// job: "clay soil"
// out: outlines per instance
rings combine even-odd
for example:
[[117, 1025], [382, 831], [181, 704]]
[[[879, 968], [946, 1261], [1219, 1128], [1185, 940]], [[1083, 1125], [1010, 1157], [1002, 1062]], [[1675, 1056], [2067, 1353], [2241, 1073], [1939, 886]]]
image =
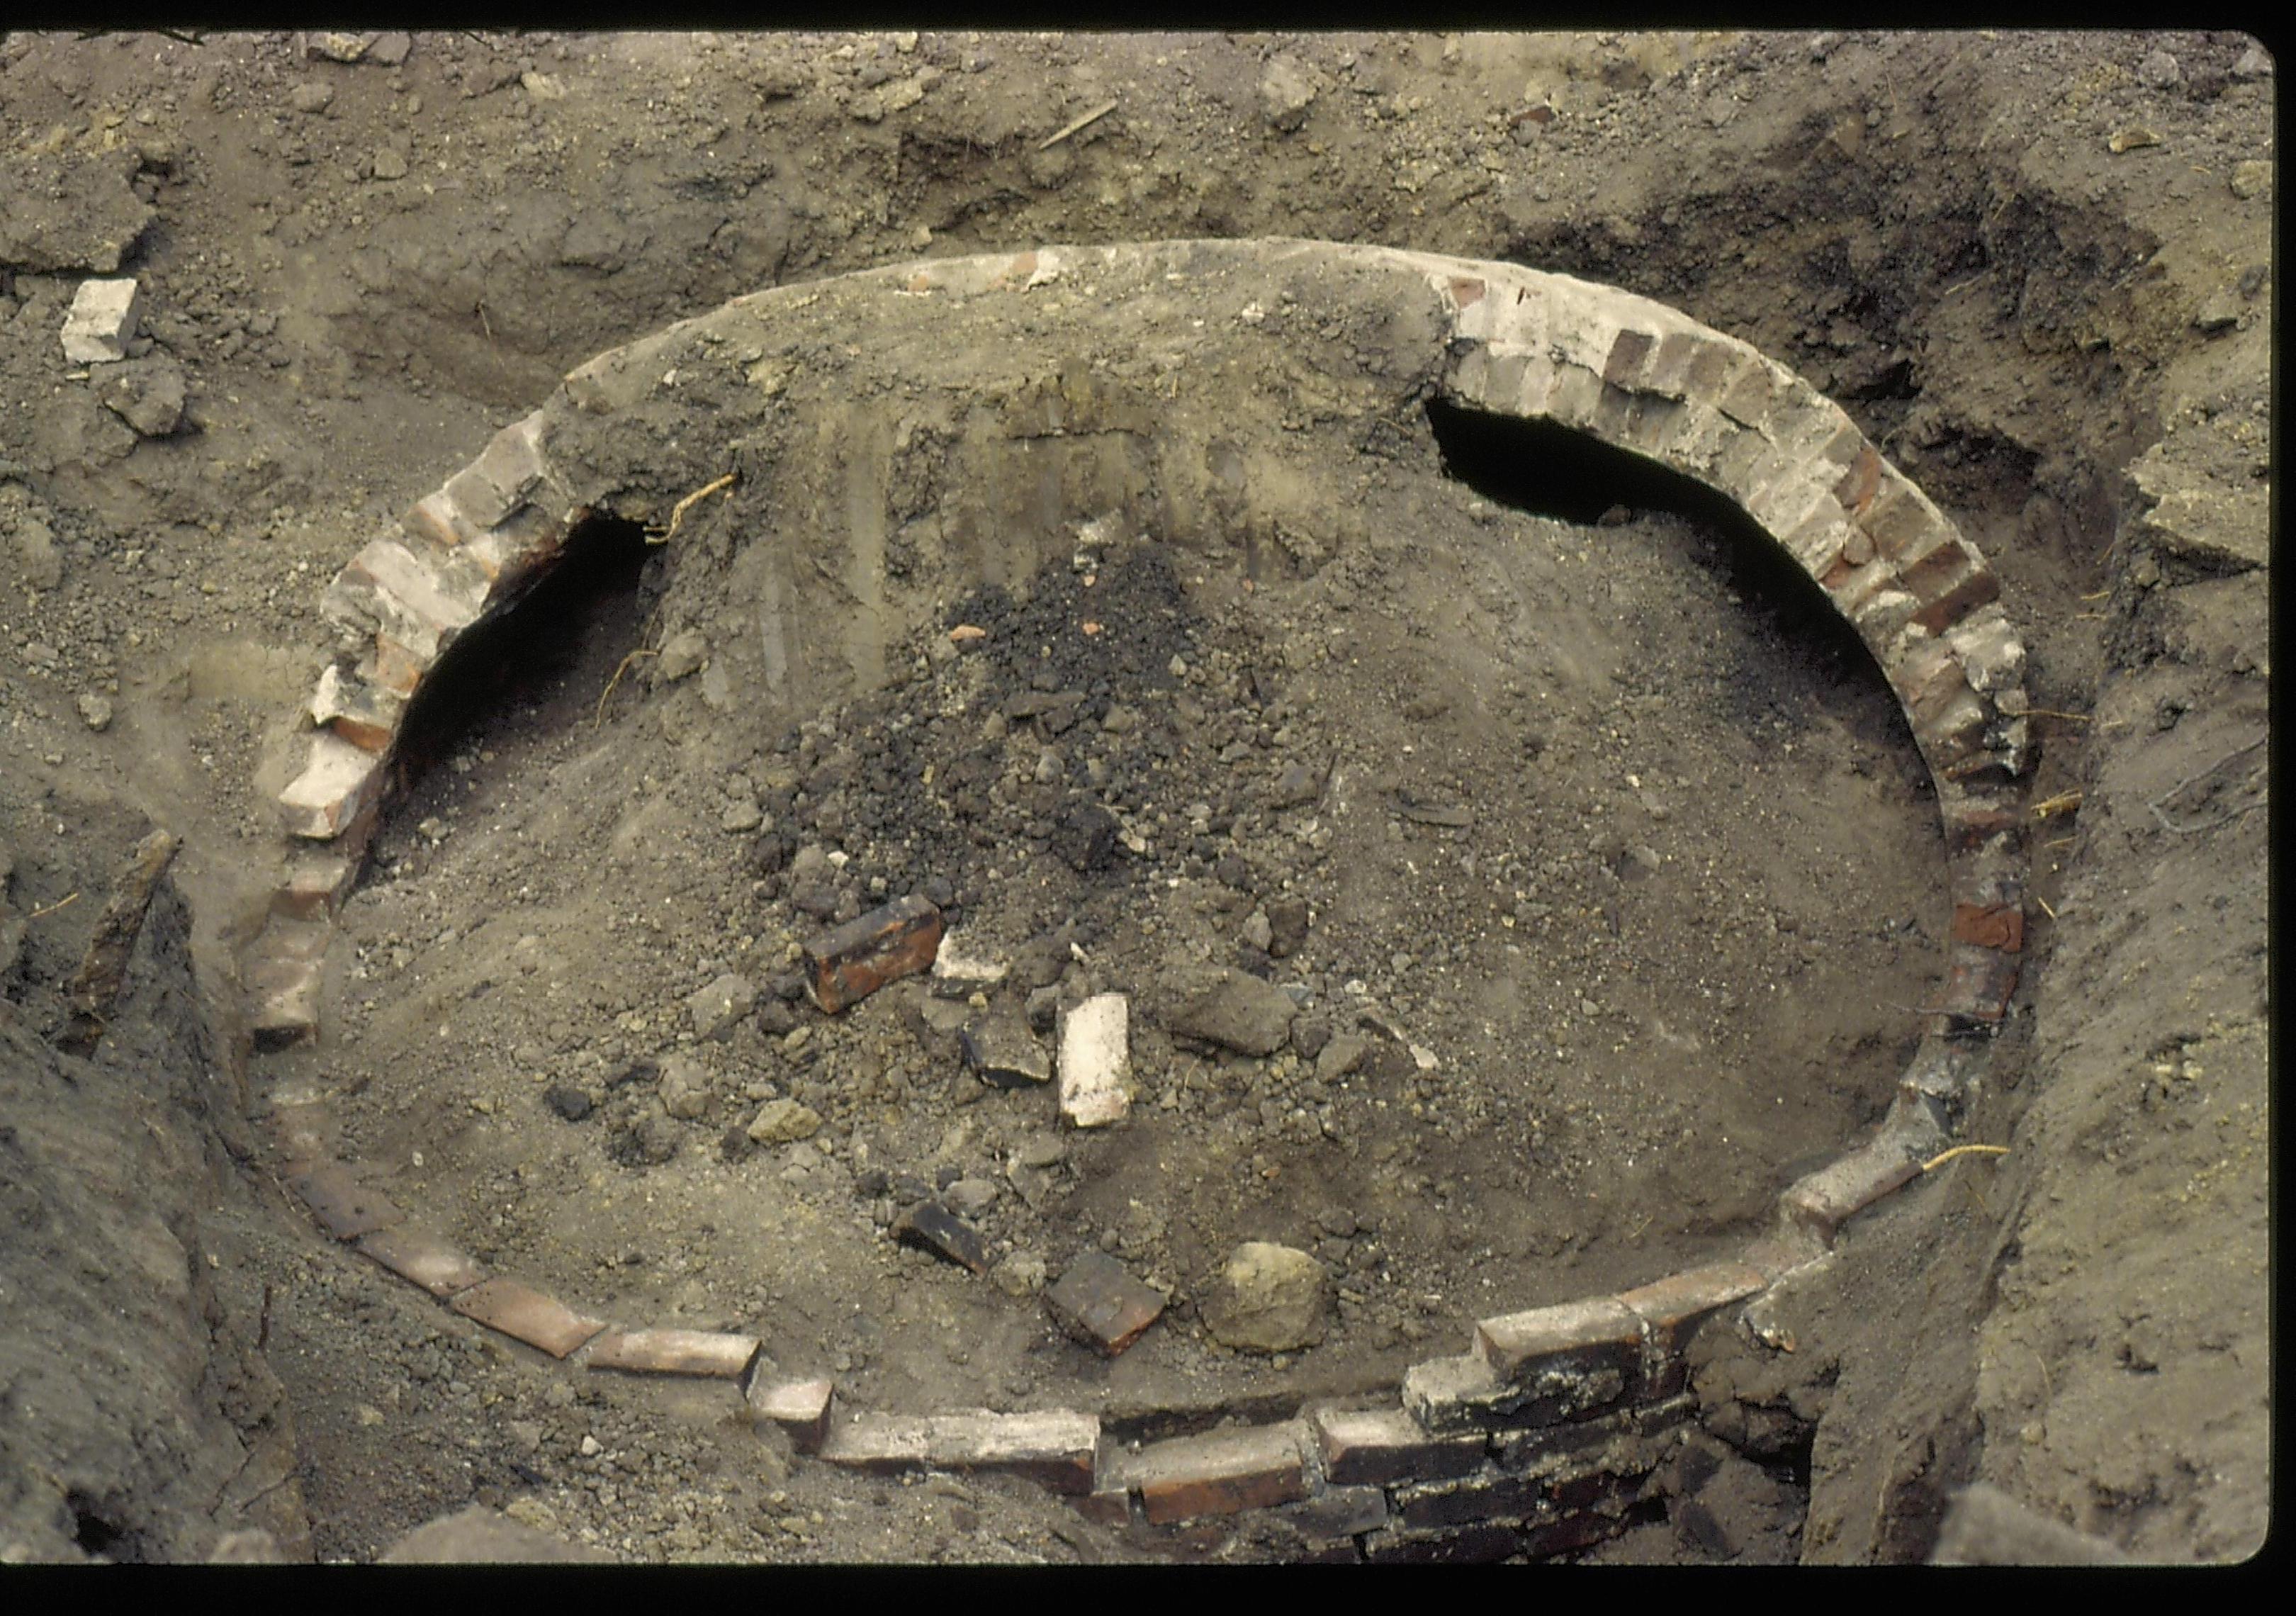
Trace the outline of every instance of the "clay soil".
[[[1702, 1427], [1643, 1521], [1598, 1561], [1918, 1561], [1969, 1481], [2143, 1559], [2235, 1559], [2262, 1542], [2267, 1505], [2265, 824], [2267, 374], [2274, 79], [2243, 36], [418, 35], [337, 62], [283, 35], [0, 35], [0, 1136], [13, 1220], [0, 1242], [0, 1554], [195, 1561], [253, 1525], [295, 1557], [370, 1561], [419, 1523], [473, 1501], [626, 1560], [899, 1562], [1282, 1557], [1271, 1530], [1140, 1535], [1095, 1524], [1023, 1481], [856, 1477], [757, 1436], [726, 1390], [570, 1371], [471, 1325], [324, 1238], [281, 1187], [255, 1118], [279, 1100], [326, 1097], [348, 1154], [474, 1255], [618, 1318], [745, 1332], [859, 1407], [1244, 1412], [1392, 1386], [1406, 1363], [1462, 1349], [1476, 1317], [1628, 1285], [1742, 1246], [1778, 1191], [1879, 1117], [1940, 974], [1948, 901], [1930, 782], [1877, 670], [1736, 515], [1616, 458], [1414, 406], [1374, 440], [1240, 410], [1234, 438], [1281, 439], [1350, 513], [1332, 538], [1214, 562], [1116, 510], [1070, 523], [1039, 563], [955, 580], [930, 613], [870, 625], [883, 677], [799, 712], [660, 660], [757, 605], [707, 566], [709, 508], [686, 550], [601, 523], [556, 578], [443, 674], [335, 952], [324, 1038], [236, 1067], [233, 948], [261, 919], [298, 709], [325, 652], [318, 591], [358, 544], [593, 355], [746, 291], [924, 256], [1174, 236], [1315, 236], [1516, 259], [1657, 296], [1765, 349], [1832, 393], [1997, 562], [2047, 726], [2036, 798], [2079, 796], [2034, 828], [2037, 948], [1970, 1138], [2012, 1147], [1937, 1174], [1858, 1222], [1778, 1303], [1798, 1349], [1723, 1339], [1696, 1366]], [[1135, 996], [1136, 1112], [1104, 1133], [1062, 1129], [1049, 1089], [985, 1085], [960, 1054], [967, 1020], [1046, 1017], [1097, 990]], [[914, 890], [1011, 971], [975, 1000], [905, 982], [832, 1020], [793, 991], [798, 947], [826, 924]], [[51, 1048], [105, 888], [152, 824], [185, 838], [125, 1000], [88, 1061]], [[1274, 1357], [1222, 1348], [1195, 1306], [1234, 1245], [1255, 1239], [1310, 1251], [1331, 1279], [1321, 1343]], [[143, 283], [151, 357], [186, 384], [180, 423], [109, 404], [55, 340], [77, 282], [114, 269]], [[1037, 1293], [1083, 1249], [1107, 1251], [1171, 1299], [1164, 1318], [1112, 1362], [1053, 1329]], [[1258, 1056], [1177, 1029], [1176, 980], [1233, 966], [1291, 994], [1289, 1038]], [[931, 1192], [964, 1201], [993, 1265], [977, 1276], [891, 1237], [900, 1207]], [[892, 495], [916, 519], [984, 497], [927, 435]], [[808, 386], [900, 381], [864, 331], [824, 330]], [[758, 1007], [720, 1026], [689, 997], [732, 972]], [[802, 1138], [753, 1140], [750, 1120], [783, 1100], [810, 1113]], [[2154, 538], [2146, 510], [2181, 499], [2202, 541]], [[1379, 344], [1278, 306], [1300, 343]], [[1110, 347], [1136, 344], [1148, 314], [1111, 310]]]

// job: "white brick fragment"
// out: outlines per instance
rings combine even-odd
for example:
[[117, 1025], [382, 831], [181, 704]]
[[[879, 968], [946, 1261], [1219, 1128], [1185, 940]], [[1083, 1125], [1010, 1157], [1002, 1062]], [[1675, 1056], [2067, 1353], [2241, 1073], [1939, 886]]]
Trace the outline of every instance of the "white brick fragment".
[[1062, 1116], [1077, 1128], [1103, 1127], [1122, 1120], [1128, 1113], [1128, 1002], [1125, 995], [1111, 993], [1090, 997], [1062, 1017], [1059, 1054], [1060, 1105]]
[[136, 279], [88, 279], [80, 284], [61, 332], [66, 361], [75, 364], [104, 363], [126, 359], [127, 346], [136, 334], [142, 312], [142, 293]]

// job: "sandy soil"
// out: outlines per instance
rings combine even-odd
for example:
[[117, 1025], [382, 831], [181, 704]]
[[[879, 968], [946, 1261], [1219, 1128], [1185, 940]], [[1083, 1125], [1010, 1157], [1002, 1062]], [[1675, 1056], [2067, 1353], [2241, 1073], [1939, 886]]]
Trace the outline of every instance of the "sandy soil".
[[[1273, 557], [1253, 587], [1128, 530], [884, 628], [890, 688], [839, 690], [803, 714], [618, 667], [748, 604], [732, 582], [611, 535], [457, 678], [347, 920], [329, 1035], [227, 1092], [231, 947], [260, 917], [295, 712], [324, 654], [317, 592], [358, 544], [594, 353], [746, 291], [927, 254], [1185, 235], [1308, 235], [1514, 258], [1669, 299], [1825, 387], [1997, 562], [2050, 726], [2035, 797], [2078, 801], [2035, 826], [2040, 944], [1973, 1137], [2008, 1144], [1885, 1204], [1785, 1304], [1798, 1351], [1718, 1341], [1698, 1369], [1707, 1444], [1677, 1466], [1665, 1513], [1596, 1558], [1898, 1561], [1927, 1556], [1951, 1489], [1975, 1479], [2145, 1559], [2236, 1558], [2262, 1541], [2267, 1506], [2264, 775], [2272, 112], [2271, 72], [2242, 36], [419, 36], [311, 60], [293, 36], [0, 36], [0, 984], [14, 1222], [0, 1245], [0, 1549], [12, 1558], [205, 1558], [226, 1531], [259, 1524], [291, 1553], [359, 1561], [469, 1500], [631, 1559], [1063, 1560], [1277, 1553], [1248, 1541], [1128, 1539], [1013, 1481], [875, 1482], [798, 1460], [735, 1420], [723, 1391], [565, 1374], [393, 1286], [317, 1234], [278, 1188], [243, 1113], [285, 1092], [331, 1095], [350, 1151], [480, 1254], [611, 1305], [750, 1332], [869, 1407], [1201, 1404], [1372, 1385], [1483, 1312], [1640, 1280], [1744, 1237], [1780, 1185], [1877, 1114], [1937, 973], [1945, 896], [1927, 779], [1874, 669], [1813, 622], [1721, 515], [1418, 415], [1380, 451], [1240, 409], [1237, 439], [1293, 437], [1357, 516], [1321, 553]], [[961, 927], [1017, 964], [989, 1010], [1138, 993], [1151, 1105], [1118, 1134], [1056, 1138], [1046, 1093], [986, 1087], [955, 1058], [954, 1014], [912, 987], [831, 1023], [781, 997], [791, 947], [820, 923], [938, 878]], [[127, 997], [90, 1062], [48, 1050], [103, 891], [152, 823], [179, 833], [180, 923], [149, 928]], [[1218, 1348], [1192, 1300], [1240, 1239], [1308, 1248], [1336, 1280], [1324, 1343], [1273, 1359]], [[1087, 1244], [1111, 1251], [1176, 1302], [1140, 1347], [1106, 1366], [1048, 1330], [1034, 1291]], [[1234, 965], [1300, 990], [1290, 1042], [1262, 1059], [1168, 1033], [1161, 987], [1184, 964]], [[78, 282], [115, 269], [142, 283], [149, 352], [91, 377], [56, 342]], [[906, 1183], [971, 1189], [999, 1267], [983, 1281], [886, 1238]], [[995, 481], [925, 436], [906, 462], [920, 519]], [[727, 972], [759, 988], [766, 1013], [705, 1031], [685, 997]], [[856, 343], [800, 387], [915, 382]], [[134, 1253], [171, 1279], [126, 1324], [104, 1286]], [[821, 1118], [817, 1135], [755, 1148], [744, 1125], [785, 1098]], [[1061, 857], [1092, 807], [1140, 837], [1103, 857]], [[1091, 615], [1112, 626], [1046, 660], [999, 653]], [[1009, 355], [932, 357], [936, 385], [994, 379]], [[91, 1390], [62, 1396], [64, 1339], [87, 1339]], [[1025, 700], [1074, 690], [1082, 716], [1055, 731]], [[931, 768], [947, 796], [888, 799], [885, 783]], [[956, 621], [988, 627], [988, 652], [944, 654]], [[1362, 1040], [1353, 1070], [1318, 1071], [1336, 1038]]]

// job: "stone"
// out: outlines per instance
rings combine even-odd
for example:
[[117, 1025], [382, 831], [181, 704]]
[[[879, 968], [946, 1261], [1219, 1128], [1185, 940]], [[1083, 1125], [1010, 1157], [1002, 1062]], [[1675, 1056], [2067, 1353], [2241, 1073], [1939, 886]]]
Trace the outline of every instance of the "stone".
[[791, 1143], [808, 1138], [819, 1131], [823, 1124], [820, 1115], [797, 1100], [784, 1097], [766, 1103], [745, 1131], [750, 1140], [767, 1145]]
[[1075, 1259], [1059, 1281], [1044, 1292], [1048, 1313], [1065, 1334], [1111, 1358], [1121, 1354], [1157, 1319], [1166, 1305], [1163, 1295], [1136, 1279], [1121, 1263], [1098, 1251], [1086, 1251]]
[[1358, 1033], [1339, 1032], [1332, 1036], [1316, 1055], [1315, 1071], [1318, 1082], [1329, 1083], [1358, 1070], [1370, 1051], [1369, 1040]]
[[15, 529], [15, 542], [22, 570], [21, 576], [23, 583], [34, 590], [54, 589], [63, 578], [62, 557], [55, 543], [54, 531], [39, 517], [26, 515], [19, 519]]
[[405, 31], [390, 30], [377, 35], [368, 52], [369, 59], [387, 66], [396, 67], [404, 62], [411, 52], [413, 44], [412, 37]]
[[937, 953], [944, 924], [939, 908], [921, 896], [912, 895], [884, 906], [821, 935], [805, 946], [808, 994], [824, 1013], [834, 1014], [890, 982], [929, 969]]
[[328, 60], [341, 63], [355, 63], [367, 53], [375, 38], [374, 35], [343, 31], [314, 31], [303, 36], [302, 54], [306, 60]]
[[371, 160], [370, 170], [375, 180], [394, 181], [406, 178], [410, 169], [407, 155], [398, 147], [387, 145], [377, 149]]
[[163, 439], [176, 432], [183, 422], [187, 394], [184, 373], [176, 359], [161, 353], [106, 365], [95, 381], [98, 398], [142, 438]]
[[127, 345], [136, 336], [142, 312], [141, 284], [135, 278], [90, 279], [82, 282], [74, 297], [61, 334], [66, 361], [77, 365], [124, 361], [127, 357]]
[[610, 1332], [594, 1341], [586, 1358], [589, 1368], [739, 1380], [747, 1376], [761, 1349], [758, 1338], [736, 1333], [673, 1329], [644, 1329]]
[[406, 1535], [378, 1556], [379, 1564], [522, 1564], [555, 1563], [615, 1563], [617, 1557], [603, 1549], [570, 1543], [475, 1503], [455, 1512], [432, 1519]]
[[1325, 1277], [1322, 1266], [1308, 1252], [1270, 1243], [1247, 1243], [1238, 1247], [1197, 1304], [1205, 1324], [1216, 1340], [1233, 1349], [1268, 1354], [1295, 1350], [1320, 1343], [1324, 1334]]
[[1948, 1506], [1929, 1563], [1952, 1566], [2017, 1565], [2057, 1567], [2128, 1563], [2128, 1554], [2110, 1540], [2090, 1536], [2037, 1511], [1988, 1483], [1976, 1483], [1962, 1489]]
[[986, 1244], [979, 1232], [938, 1202], [927, 1200], [906, 1207], [897, 1217], [890, 1231], [897, 1240], [928, 1251], [978, 1276], [987, 1274], [989, 1266]]
[[1309, 927], [1309, 906], [1304, 898], [1276, 897], [1268, 898], [1264, 906], [1269, 930], [1269, 940], [1265, 947], [1273, 958], [1288, 958], [1304, 945]]
[[555, 1113], [567, 1121], [579, 1121], [591, 1115], [595, 1106], [587, 1093], [578, 1087], [571, 1084], [560, 1083], [550, 1086], [545, 1092], [545, 1099]]
[[2234, 164], [2227, 181], [2232, 193], [2240, 200], [2251, 200], [2273, 189], [2276, 173], [2274, 161], [2260, 160], [2248, 160]]
[[2166, 50], [2155, 49], [2142, 58], [2136, 70], [2136, 81], [2147, 87], [2158, 90], [2172, 88], [2183, 82], [2183, 74], [2177, 58]]
[[1098, 1416], [1064, 1410], [1013, 1414], [974, 1409], [922, 1417], [886, 1415], [855, 1415], [834, 1426], [819, 1452], [823, 1461], [870, 1471], [935, 1470], [988, 1470], [1013, 1472], [1068, 1495], [1091, 1494], [1101, 1432]]
[[685, 1002], [696, 1039], [718, 1040], [729, 1035], [734, 1026], [755, 1010], [758, 995], [755, 984], [742, 975], [729, 972], [722, 975], [687, 997]]
[[1296, 57], [1281, 53], [1271, 60], [1262, 76], [1258, 90], [1261, 111], [1270, 127], [1285, 134], [1302, 127], [1317, 92], [1307, 69]]
[[449, 1304], [456, 1312], [562, 1360], [606, 1328], [605, 1322], [578, 1314], [548, 1295], [514, 1280], [493, 1278], [453, 1297]]
[[321, 81], [305, 81], [293, 86], [290, 94], [290, 103], [295, 111], [307, 115], [315, 115], [326, 110], [332, 103], [335, 94], [332, 86]]
[[1122, 1120], [1129, 1112], [1128, 1001], [1124, 995], [1097, 994], [1067, 1011], [1060, 1019], [1060, 1107], [1062, 1117], [1078, 1128], [1107, 1126]]
[[959, 1034], [966, 1065], [991, 1086], [1010, 1088], [1049, 1083], [1053, 1076], [1050, 1054], [1030, 1032], [1023, 1021], [1009, 1015], [991, 1015], [966, 1025]]
[[1164, 1019], [1169, 1032], [1258, 1056], [1271, 1054], [1284, 1045], [1298, 1006], [1290, 996], [1272, 984], [1234, 968], [1193, 966], [1171, 974], [1165, 985], [1170, 1008]]
[[2244, 82], [2259, 80], [2274, 76], [2275, 66], [2272, 57], [2260, 45], [2251, 44], [2233, 63], [2230, 71], [2233, 78]]
[[700, 630], [689, 628], [671, 636], [664, 644], [656, 664], [656, 677], [663, 682], [676, 683], [698, 671], [708, 659], [709, 646], [706, 637]]
[[1324, 775], [1303, 762], [1294, 761], [1285, 765], [1277, 778], [1271, 795], [1271, 807], [1280, 810], [1305, 806], [1314, 803], [1321, 794], [1324, 784]]
[[1402, 1408], [1362, 1411], [1317, 1409], [1311, 1422], [1320, 1449], [1324, 1476], [1333, 1483], [1385, 1485], [1399, 1481], [1452, 1479], [1473, 1473], [1482, 1466], [1486, 1449], [1481, 1436], [1442, 1437], [1429, 1433]]
[[1296, 1431], [1291, 1426], [1260, 1426], [1219, 1431], [1150, 1444], [1127, 1462], [1128, 1474], [1151, 1524], [1164, 1524], [1217, 1514], [1229, 1514], [1298, 1501], [1307, 1496], [1304, 1459]]
[[663, 1059], [658, 1090], [665, 1112], [676, 1120], [698, 1120], [706, 1115], [712, 1096], [709, 1075], [696, 1059], [681, 1054], [671, 1054]]
[[990, 1276], [992, 1282], [1007, 1295], [1018, 1299], [1038, 1292], [1045, 1288], [1048, 1276], [1047, 1265], [1039, 1254], [1024, 1251], [1015, 1251], [998, 1264]]
[[108, 697], [100, 693], [87, 692], [77, 697], [75, 706], [83, 721], [90, 730], [100, 733], [109, 727], [114, 715], [113, 705]]
[[771, 1377], [763, 1358], [754, 1360], [744, 1390], [744, 1403], [753, 1424], [775, 1426], [789, 1437], [792, 1446], [800, 1454], [817, 1451], [827, 1435], [833, 1400], [833, 1385], [828, 1379], [783, 1380]]

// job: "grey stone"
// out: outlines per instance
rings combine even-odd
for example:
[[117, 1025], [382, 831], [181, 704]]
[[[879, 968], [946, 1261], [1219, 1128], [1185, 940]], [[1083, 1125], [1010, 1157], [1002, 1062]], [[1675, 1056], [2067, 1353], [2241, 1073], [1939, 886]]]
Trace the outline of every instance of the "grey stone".
[[2271, 57], [2260, 45], [2251, 45], [2234, 62], [2230, 70], [2234, 78], [2244, 81], [2257, 80], [2273, 76], [2276, 68]]
[[1270, 898], [1264, 906], [1271, 933], [1266, 950], [1275, 958], [1286, 958], [1296, 953], [1306, 940], [1309, 923], [1308, 905], [1304, 898], [1293, 897]]
[[758, 996], [754, 984], [738, 973], [725, 973], [685, 999], [696, 1038], [711, 1039], [725, 1038], [737, 1021], [755, 1010]]
[[407, 1534], [378, 1557], [381, 1563], [405, 1564], [586, 1563], [612, 1563], [615, 1557], [603, 1550], [569, 1543], [478, 1504], [431, 1520]]
[[371, 170], [374, 178], [385, 181], [393, 181], [405, 178], [409, 171], [408, 160], [405, 152], [395, 147], [385, 146], [377, 150], [372, 160]]
[[83, 720], [92, 731], [101, 732], [108, 727], [113, 717], [112, 702], [100, 693], [90, 692], [82, 693], [77, 700], [77, 708]]
[[24, 583], [34, 589], [53, 589], [62, 582], [63, 572], [61, 554], [55, 544], [53, 530], [37, 517], [25, 515], [17, 521], [14, 537]]
[[687, 1055], [673, 1054], [663, 1059], [658, 1091], [665, 1112], [672, 1118], [683, 1120], [699, 1120], [706, 1114], [711, 1095], [708, 1073], [698, 1062]]
[[1344, 1032], [1333, 1035], [1316, 1057], [1316, 1074], [1318, 1080], [1327, 1082], [1349, 1074], [1359, 1069], [1369, 1049], [1368, 1040], [1359, 1034]]
[[1237, 1349], [1266, 1353], [1290, 1351], [1320, 1343], [1324, 1334], [1325, 1277], [1321, 1265], [1308, 1252], [1269, 1243], [1248, 1243], [1237, 1248], [1214, 1283], [1207, 1288], [1197, 1304], [1205, 1324], [1217, 1341]]
[[2182, 82], [2183, 75], [2176, 57], [2167, 51], [2156, 49], [2147, 53], [2137, 65], [2136, 75], [2139, 82], [2150, 88], [2163, 89], [2173, 87]]
[[1280, 810], [1312, 804], [1320, 796], [1324, 783], [1323, 775], [1305, 763], [1295, 761], [1286, 765], [1278, 776], [1272, 796], [1272, 806]]
[[991, 1015], [967, 1025], [959, 1036], [967, 1063], [983, 1080], [1002, 1088], [1048, 1083], [1053, 1076], [1050, 1054], [1021, 1021], [1008, 1015]]
[[700, 669], [709, 654], [708, 641], [700, 630], [688, 628], [674, 636], [664, 644], [657, 664], [657, 677], [664, 682], [677, 682]]
[[99, 399], [143, 438], [161, 438], [173, 434], [182, 423], [186, 398], [186, 381], [181, 366], [169, 356], [155, 354], [106, 366], [96, 381]]
[[1307, 69], [1295, 57], [1279, 54], [1270, 62], [1258, 86], [1262, 112], [1271, 127], [1287, 134], [1302, 127], [1317, 92]]
[[1931, 1563], [1945, 1565], [2057, 1565], [2121, 1563], [2128, 1556], [2111, 1541], [2091, 1537], [2036, 1511], [1994, 1487], [1980, 1483], [1963, 1489], [1949, 1505], [1931, 1557]]
[[1168, 1031], [1255, 1055], [1269, 1055], [1283, 1045], [1299, 1007], [1282, 989], [1245, 972], [1229, 968], [1187, 967], [1167, 977], [1166, 988], [1170, 1007], [1164, 1020]]
[[308, 115], [319, 113], [331, 105], [335, 94], [332, 86], [323, 82], [308, 81], [296, 85], [290, 94], [290, 103], [297, 112]]

